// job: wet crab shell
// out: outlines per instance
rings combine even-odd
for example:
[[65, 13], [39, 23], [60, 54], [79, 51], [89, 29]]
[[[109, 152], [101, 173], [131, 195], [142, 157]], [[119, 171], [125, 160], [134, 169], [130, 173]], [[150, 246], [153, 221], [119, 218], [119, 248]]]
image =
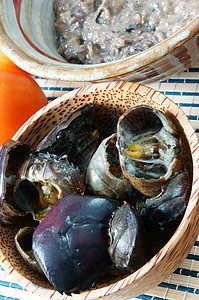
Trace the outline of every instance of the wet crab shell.
[[34, 227], [24, 227], [19, 230], [15, 236], [15, 239], [14, 239], [16, 247], [18, 251], [22, 257], [26, 262], [33, 270], [38, 271], [43, 274], [43, 273], [39, 265], [35, 259], [32, 248], [32, 240], [35, 229]]
[[9, 140], [1, 146], [0, 153], [1, 174], [0, 179], [0, 188], [1, 192], [0, 197], [0, 218], [1, 222], [8, 225], [13, 223], [18, 222], [19, 218], [27, 214], [27, 213], [22, 210], [17, 204], [15, 200], [14, 191], [14, 186], [17, 179], [19, 169], [26, 159], [30, 154], [33, 150], [28, 144], [11, 140]]
[[163, 229], [170, 223], [175, 221], [178, 218], [183, 215], [187, 205], [189, 199], [190, 193], [190, 180], [187, 171], [183, 171], [176, 174], [171, 178], [168, 181], [162, 189], [161, 193], [157, 196], [152, 198], [148, 198], [144, 203], [137, 203], [137, 207], [140, 212], [144, 217], [146, 223], [151, 224], [158, 226]]
[[[74, 142], [74, 137], [77, 130], [79, 131], [81, 127], [87, 127], [86, 124], [90, 125], [88, 128], [92, 125], [93, 120], [94, 116], [93, 104], [89, 104], [84, 106], [84, 107], [77, 110], [68, 117], [61, 122], [48, 133], [45, 137], [37, 146], [37, 151], [42, 152], [47, 152], [59, 155], [66, 152], [65, 151], [71, 152], [70, 151], [72, 147], [72, 142]], [[76, 145], [81, 147], [81, 143], [80, 145]]]
[[70, 195], [57, 201], [36, 229], [33, 236], [33, 250], [35, 257], [49, 281], [60, 293], [64, 292], [69, 295], [73, 292], [77, 293], [82, 290], [88, 289], [95, 283], [96, 279], [108, 272], [112, 263], [111, 259], [108, 252], [108, 233], [109, 221], [114, 210], [116, 210], [120, 204], [115, 200], [94, 196]]
[[148, 197], [153, 197], [160, 193], [162, 185], [177, 171], [181, 170], [182, 164], [179, 158], [179, 154], [181, 150], [180, 145], [180, 139], [176, 127], [166, 114], [150, 107], [142, 105], [132, 108], [125, 113], [119, 118], [117, 131], [118, 139], [118, 143], [119, 157], [122, 170], [125, 176], [135, 188]]
[[77, 110], [68, 117], [61, 122], [47, 134], [43, 140], [39, 143], [36, 149], [37, 152], [54, 154], [59, 156], [64, 154], [68, 156], [69, 161], [79, 168], [81, 172], [85, 172], [88, 166], [88, 162], [93, 154], [97, 147], [99, 135], [96, 125], [95, 112], [94, 105], [90, 103]]
[[86, 182], [89, 186], [90, 189], [94, 194], [111, 198], [120, 199], [124, 197], [124, 192], [132, 194], [132, 188], [133, 188], [123, 174], [119, 162], [118, 151], [116, 147], [117, 134], [113, 134], [102, 141], [98, 148], [94, 154], [88, 166], [86, 176]]
[[16, 183], [15, 188], [15, 198], [18, 205], [21, 208], [32, 213], [35, 220], [40, 221], [46, 214], [57, 200], [69, 194], [83, 194], [85, 189], [84, 176], [80, 172], [78, 168], [70, 164], [66, 156], [58, 157], [53, 154], [36, 153], [38, 154], [31, 155], [23, 164], [19, 172], [19, 178]]
[[116, 210], [114, 212], [110, 220], [109, 231], [108, 231], [110, 239], [109, 252], [113, 262], [117, 269], [122, 270], [127, 270], [133, 272], [137, 270], [147, 262], [148, 258], [147, 238], [144, 226], [141, 215], [138, 212], [130, 203], [126, 202]]

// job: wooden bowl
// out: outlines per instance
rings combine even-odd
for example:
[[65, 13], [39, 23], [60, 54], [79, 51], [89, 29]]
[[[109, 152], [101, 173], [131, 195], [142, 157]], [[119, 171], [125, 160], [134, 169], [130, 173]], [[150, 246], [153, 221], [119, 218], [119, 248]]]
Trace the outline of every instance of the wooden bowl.
[[138, 54], [119, 60], [113, 62], [94, 65], [82, 65], [67, 63], [59, 53], [58, 55], [55, 35], [53, 9], [53, 0], [25, 0], [21, 1], [5, 0], [0, 0], [0, 47], [5, 54], [21, 68], [30, 73], [42, 77], [70, 81], [84, 82], [87, 81], [91, 82], [98, 81], [126, 80], [135, 82], [146, 83], [162, 80], [176, 73], [194, 66], [199, 60], [199, 16], [192, 21], [187, 25], [167, 39], [151, 48]]
[[[180, 108], [170, 99], [156, 90], [135, 83], [123, 82], [110, 82], [108, 83], [92, 84], [67, 93], [53, 101], [33, 115], [19, 130], [12, 139], [17, 140], [26, 141], [35, 147], [44, 136], [57, 124], [67, 116], [84, 105], [91, 102], [97, 105], [99, 115], [99, 121], [112, 112], [122, 113], [131, 107], [138, 105], [148, 105], [165, 112], [170, 113], [178, 127], [180, 134], [185, 137], [182, 140], [182, 148], [185, 167], [188, 169], [190, 178], [192, 178], [192, 187], [189, 202], [183, 218], [179, 226], [171, 238], [163, 248], [142, 267], [132, 274], [116, 282], [107, 282], [105, 286], [101, 286], [95, 289], [81, 293], [80, 295], [73, 295], [72, 299], [95, 299], [106, 296], [107, 299], [128, 299], [146, 292], [153, 287], [161, 282], [173, 272], [187, 256], [196, 239], [198, 234], [199, 213], [199, 144], [195, 132], [186, 116]], [[28, 265], [21, 258], [14, 246], [14, 237], [18, 229], [30, 224], [25, 220], [16, 226], [0, 226], [0, 262], [4, 269], [16, 279], [24, 288], [37, 294], [55, 300], [71, 299], [67, 295], [61, 295], [53, 289], [49, 283], [37, 273], [32, 271]]]

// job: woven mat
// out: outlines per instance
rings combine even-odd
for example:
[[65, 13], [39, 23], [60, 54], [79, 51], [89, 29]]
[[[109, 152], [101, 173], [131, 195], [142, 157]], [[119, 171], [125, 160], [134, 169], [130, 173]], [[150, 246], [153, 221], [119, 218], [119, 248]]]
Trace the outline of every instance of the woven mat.
[[[185, 260], [174, 273], [170, 275], [167, 279], [156, 287], [145, 294], [128, 300], [138, 299], [149, 300], [199, 300], [199, 235], [189, 254]], [[199, 138], [199, 61], [197, 65], [185, 72], [183, 72], [164, 81], [154, 83], [149, 86], [165, 94], [181, 107], [188, 117]], [[0, 266], [0, 300], [47, 300], [25, 290], [15, 282], [12, 279]], [[52, 101], [59, 96], [69, 91], [84, 85], [87, 83], [75, 83], [62, 81], [50, 80], [37, 77], [35, 79], [44, 91], [49, 101]]]

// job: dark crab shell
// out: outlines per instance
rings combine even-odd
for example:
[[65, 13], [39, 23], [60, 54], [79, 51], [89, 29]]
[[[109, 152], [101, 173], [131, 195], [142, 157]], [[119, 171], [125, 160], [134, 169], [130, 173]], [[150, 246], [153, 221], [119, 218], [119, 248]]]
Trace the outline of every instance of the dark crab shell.
[[117, 131], [118, 137], [118, 145], [120, 162], [122, 170], [125, 176], [135, 188], [148, 197], [153, 197], [160, 193], [162, 185], [177, 171], [181, 169], [182, 165], [179, 156], [181, 150], [180, 145], [180, 139], [175, 125], [166, 114], [153, 108], [144, 105], [132, 108], [125, 113], [119, 118]]
[[116, 133], [103, 140], [94, 154], [88, 166], [86, 176], [86, 182], [89, 186], [90, 190], [95, 194], [93, 195], [98, 195], [116, 199], [122, 199], [125, 193], [132, 194], [132, 190], [133, 188], [123, 174], [120, 166], [117, 147], [116, 149], [117, 134]]
[[87, 168], [88, 162], [93, 154], [97, 147], [99, 135], [96, 124], [94, 104], [90, 103], [77, 110], [68, 117], [61, 122], [47, 134], [43, 140], [39, 144], [36, 149], [37, 152], [48, 153], [58, 155], [67, 155], [69, 160], [80, 169], [81, 172], [85, 172]]
[[110, 240], [109, 253], [116, 268], [120, 270], [127, 270], [131, 272], [135, 271], [141, 267], [147, 262], [148, 258], [147, 238], [146, 233], [142, 219], [141, 215], [138, 212], [130, 203], [126, 202], [116, 210], [114, 212], [110, 221], [109, 231]]
[[111, 259], [108, 252], [108, 233], [109, 221], [114, 210], [116, 210], [120, 204], [115, 200], [94, 196], [70, 195], [57, 201], [36, 229], [33, 236], [33, 251], [36, 259], [40, 265], [44, 273], [55, 289], [61, 293], [64, 292], [69, 295], [73, 292], [78, 294], [79, 291], [88, 289], [95, 284], [96, 279], [108, 272], [112, 263]]
[[43, 273], [39, 265], [35, 259], [32, 248], [32, 244], [33, 234], [35, 230], [35, 228], [33, 227], [24, 227], [19, 230], [15, 236], [15, 239], [14, 239], [16, 247], [18, 251], [22, 257], [30, 267], [34, 270], [38, 271], [43, 274]]
[[19, 178], [16, 183], [15, 188], [15, 198], [18, 205], [23, 210], [31, 212], [34, 219], [40, 221], [46, 214], [57, 200], [69, 194], [84, 194], [85, 186], [84, 176], [80, 172], [78, 168], [73, 166], [68, 160], [66, 156], [58, 157], [56, 155], [52, 154], [37, 153], [28, 157], [19, 170]]
[[[79, 132], [75, 131], [79, 131], [81, 127], [86, 127], [86, 125], [91, 125], [93, 129], [92, 123], [94, 116], [93, 104], [88, 104], [71, 114], [48, 133], [43, 140], [39, 143], [37, 147], [37, 151], [42, 152], [47, 152], [59, 155], [67, 151], [69, 152], [65, 154], [69, 154], [73, 146], [75, 134]], [[76, 146], [82, 148], [82, 142]]]
[[22, 210], [17, 204], [15, 200], [14, 191], [14, 186], [17, 179], [18, 172], [20, 168], [23, 163], [32, 152], [32, 148], [28, 144], [11, 140], [9, 140], [1, 146], [0, 153], [1, 174], [0, 179], [0, 187], [1, 191], [0, 198], [0, 221], [3, 223], [8, 225], [17, 222], [19, 218], [27, 214], [27, 213]]
[[69, 161], [79, 168], [82, 173], [86, 174], [87, 167], [90, 160], [92, 156], [103, 139], [107, 137], [117, 130], [117, 123], [119, 115], [115, 113], [107, 116], [103, 122], [99, 126], [96, 113], [97, 109], [96, 105], [90, 103], [77, 110], [68, 117], [61, 122], [47, 134], [43, 140], [39, 144], [36, 149], [37, 152], [48, 153], [59, 155], [67, 154]]
[[188, 174], [185, 170], [176, 174], [171, 178], [168, 181], [162, 189], [161, 193], [157, 196], [152, 198], [148, 198], [144, 203], [137, 203], [137, 208], [143, 216], [146, 222], [146, 223], [150, 223], [154, 226], [158, 226], [163, 229], [170, 223], [173, 222], [181, 216], [182, 216], [186, 208], [189, 199], [190, 193], [190, 182]]

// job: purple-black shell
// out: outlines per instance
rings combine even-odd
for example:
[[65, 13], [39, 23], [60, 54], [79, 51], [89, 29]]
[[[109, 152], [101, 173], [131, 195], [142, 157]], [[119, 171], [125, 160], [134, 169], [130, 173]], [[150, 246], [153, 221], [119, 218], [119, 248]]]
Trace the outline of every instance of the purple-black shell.
[[40, 265], [44, 273], [53, 286], [61, 293], [71, 294], [71, 292], [78, 292], [86, 289], [95, 284], [95, 280], [105, 274], [109, 269], [112, 263], [111, 259], [108, 252], [108, 233], [109, 221], [113, 212], [117, 209], [120, 204], [115, 200], [92, 196], [69, 195], [56, 202], [49, 212], [36, 229], [33, 236], [33, 251], [36, 259]]
[[10, 225], [10, 224], [18, 222], [21, 217], [28, 214], [21, 210], [21, 208], [17, 204], [15, 200], [14, 191], [14, 187], [17, 177], [18, 171], [23, 163], [29, 155], [33, 151], [31, 147], [27, 144], [22, 142], [12, 140], [8, 140], [1, 146], [0, 151], [0, 191], [1, 189], [0, 198], [0, 221], [6, 225]]
[[143, 216], [146, 222], [149, 223], [160, 226], [162, 228], [168, 226], [168, 223], [173, 222], [178, 218], [183, 215], [187, 205], [189, 199], [190, 191], [190, 180], [187, 171], [183, 171], [176, 174], [168, 181], [162, 189], [161, 193], [157, 196], [152, 198], [147, 199], [144, 204], [140, 203], [136, 204], [138, 209]]

